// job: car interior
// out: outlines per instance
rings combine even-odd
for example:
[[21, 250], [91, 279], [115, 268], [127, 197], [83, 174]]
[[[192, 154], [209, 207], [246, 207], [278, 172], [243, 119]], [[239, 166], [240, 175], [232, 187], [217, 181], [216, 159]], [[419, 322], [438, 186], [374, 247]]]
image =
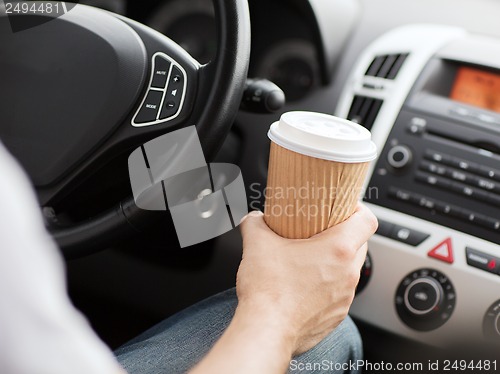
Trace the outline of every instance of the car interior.
[[[362, 200], [377, 216], [380, 228], [372, 238], [350, 314], [362, 334], [365, 357], [374, 362], [426, 361], [433, 358], [492, 360], [500, 359], [500, 70], [500, 1], [494, 0], [196, 0], [83, 0], [50, 22], [10, 14], [6, 2], [0, 4], [0, 70], [4, 75], [0, 84], [0, 139], [19, 161], [33, 181], [47, 227], [59, 245], [66, 260], [68, 290], [74, 305], [86, 315], [96, 333], [113, 350], [167, 317], [207, 297], [234, 286], [242, 248], [238, 228], [205, 242], [181, 249], [171, 215], [166, 211], [143, 211], [133, 203], [127, 160], [133, 151], [148, 141], [186, 126], [196, 125], [207, 161], [235, 164], [242, 170], [249, 210], [263, 210], [269, 155], [268, 127], [288, 111], [315, 111], [348, 119], [369, 129], [380, 153], [370, 168]], [[15, 37], [6, 37], [11, 27]]]

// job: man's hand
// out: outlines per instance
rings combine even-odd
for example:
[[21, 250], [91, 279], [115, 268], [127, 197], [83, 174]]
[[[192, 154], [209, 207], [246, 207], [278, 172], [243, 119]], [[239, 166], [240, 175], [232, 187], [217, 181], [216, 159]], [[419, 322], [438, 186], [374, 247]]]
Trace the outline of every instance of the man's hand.
[[315, 346], [344, 320], [351, 305], [367, 250], [366, 242], [377, 228], [376, 218], [368, 209], [361, 205], [350, 219], [309, 239], [303, 240], [283, 239], [270, 230], [264, 221], [262, 213], [250, 213], [243, 221], [241, 227], [243, 238], [243, 259], [240, 266], [237, 279], [238, 306], [231, 324], [204, 360], [192, 370], [191, 374], [258, 373], [286, 373], [292, 354], [301, 353]]
[[360, 204], [353, 216], [347, 221], [306, 240], [293, 240], [281, 238], [268, 228], [261, 213], [252, 213], [245, 218], [241, 226], [243, 237], [243, 258], [237, 278], [238, 309], [252, 310], [255, 317], [264, 319], [275, 318], [283, 332], [290, 339], [293, 354], [298, 354], [309, 350], [318, 343], [344, 320], [351, 305], [367, 250], [366, 242], [377, 229], [377, 221], [373, 214], [365, 207]]

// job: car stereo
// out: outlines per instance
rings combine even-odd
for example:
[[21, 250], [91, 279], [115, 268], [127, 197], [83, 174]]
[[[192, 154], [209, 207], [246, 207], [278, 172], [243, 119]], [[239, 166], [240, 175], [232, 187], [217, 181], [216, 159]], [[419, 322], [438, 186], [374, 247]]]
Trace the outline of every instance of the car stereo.
[[429, 62], [415, 84], [398, 116], [381, 153], [370, 183], [370, 187], [378, 187], [378, 195], [370, 194], [366, 200], [375, 204], [396, 210], [500, 244], [500, 70], [435, 57]]

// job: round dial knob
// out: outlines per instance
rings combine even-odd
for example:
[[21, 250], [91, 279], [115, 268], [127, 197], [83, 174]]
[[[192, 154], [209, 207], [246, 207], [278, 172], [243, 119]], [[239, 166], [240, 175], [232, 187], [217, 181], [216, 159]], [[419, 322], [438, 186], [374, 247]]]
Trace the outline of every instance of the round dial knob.
[[400, 284], [397, 290], [395, 300], [397, 312], [402, 321], [410, 327], [420, 331], [428, 331], [436, 329], [441, 326], [450, 318], [455, 306], [456, 295], [453, 286], [447, 277], [438, 271], [431, 269], [421, 269], [407, 275]]
[[418, 278], [411, 283], [405, 290], [404, 299], [405, 306], [412, 314], [419, 316], [430, 314], [443, 302], [443, 291], [441, 286], [437, 280], [431, 277], [424, 277], [422, 278]]
[[367, 285], [371, 277], [371, 276], [373, 269], [373, 265], [371, 257], [369, 253], [368, 253], [362, 268], [361, 271], [360, 279], [358, 285], [356, 289], [356, 295], [360, 293]]
[[409, 165], [412, 160], [412, 152], [407, 146], [403, 145], [397, 145], [390, 149], [387, 156], [387, 160], [390, 166], [396, 169], [401, 169]]
[[486, 337], [492, 340], [496, 340], [500, 344], [500, 300], [496, 301], [488, 310], [484, 318], [483, 323], [483, 331]]

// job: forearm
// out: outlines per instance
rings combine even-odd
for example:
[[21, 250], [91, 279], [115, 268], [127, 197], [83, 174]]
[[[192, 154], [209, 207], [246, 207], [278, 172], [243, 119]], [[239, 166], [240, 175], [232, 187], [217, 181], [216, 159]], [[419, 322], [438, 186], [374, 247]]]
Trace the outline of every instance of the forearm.
[[259, 307], [239, 307], [231, 323], [221, 338], [205, 358], [192, 370], [191, 374], [213, 374], [237, 373], [241, 374], [252, 373], [274, 374], [286, 372], [291, 358], [294, 341], [294, 337], [288, 333], [288, 328], [282, 319], [272, 313], [267, 313]]

